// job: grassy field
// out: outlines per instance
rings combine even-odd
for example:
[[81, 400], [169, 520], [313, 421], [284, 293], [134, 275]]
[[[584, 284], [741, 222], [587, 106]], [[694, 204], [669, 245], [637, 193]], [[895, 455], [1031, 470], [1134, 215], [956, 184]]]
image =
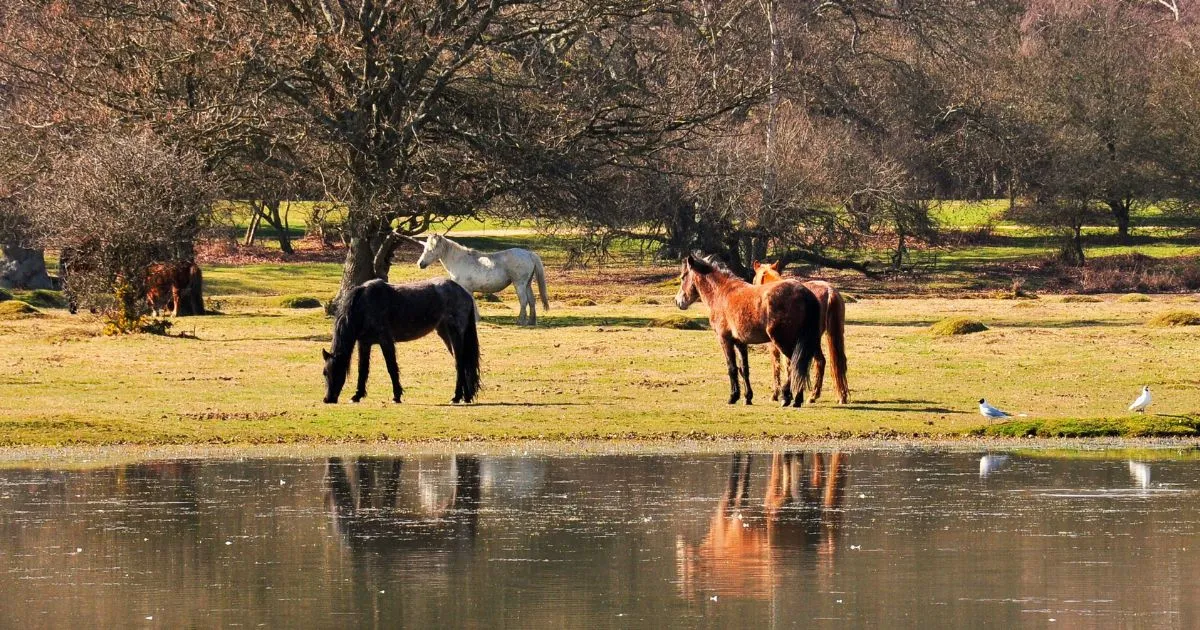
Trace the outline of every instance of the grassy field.
[[[436, 337], [398, 346], [406, 402], [393, 405], [379, 353], [365, 402], [323, 405], [319, 353], [329, 342], [332, 322], [318, 309], [299, 310], [280, 307], [282, 296], [311, 295], [325, 300], [336, 288], [338, 265], [313, 263], [206, 268], [209, 296], [223, 314], [177, 320], [172, 332], [186, 337], [103, 337], [98, 318], [45, 308], [39, 316], [0, 319], [0, 445], [252, 443], [402, 440], [769, 437], [1020, 435], [1195, 435], [1200, 425], [1200, 375], [1194, 368], [1200, 345], [1196, 327], [1152, 328], [1145, 323], [1160, 312], [1200, 308], [1194, 296], [1153, 296], [1139, 303], [1102, 295], [1099, 302], [1071, 303], [1050, 295], [1037, 300], [944, 299], [865, 299], [848, 306], [851, 405], [835, 405], [830, 388], [820, 402], [800, 410], [780, 410], [771, 401], [769, 358], [762, 347], [751, 354], [756, 405], [728, 406], [724, 365], [711, 332], [654, 328], [652, 320], [680, 313], [669, 301], [676, 288], [672, 268], [549, 270], [552, 307], [535, 330], [515, 327], [516, 301], [511, 288], [501, 295], [503, 302], [483, 302], [482, 340], [485, 388], [478, 404], [452, 407], [453, 363]], [[981, 319], [990, 330], [966, 336], [935, 338], [926, 329], [948, 315]], [[974, 408], [980, 396], [1024, 418], [986, 427]], [[1123, 410], [1143, 384], [1150, 384], [1157, 399], [1149, 415], [1135, 418]], [[394, 268], [392, 281], [439, 275], [402, 261]], [[699, 305], [685, 314], [704, 322], [705, 310]]]

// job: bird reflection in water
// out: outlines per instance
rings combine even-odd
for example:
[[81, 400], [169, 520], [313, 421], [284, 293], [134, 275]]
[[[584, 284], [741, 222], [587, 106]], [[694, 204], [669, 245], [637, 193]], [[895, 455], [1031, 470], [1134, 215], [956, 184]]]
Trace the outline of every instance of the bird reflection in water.
[[810, 453], [806, 472], [804, 453], [776, 453], [772, 455], [761, 502], [752, 498], [751, 455], [737, 454], [733, 456], [727, 485], [708, 526], [707, 535], [696, 545], [679, 538], [676, 544], [676, 559], [681, 592], [688, 598], [712, 594], [751, 599], [767, 599], [784, 581], [784, 571], [798, 569], [797, 560], [814, 560], [818, 579], [831, 579], [837, 552], [837, 531], [841, 522], [848, 455], [838, 452], [828, 454]]
[[1136, 486], [1142, 489], [1148, 489], [1151, 484], [1151, 470], [1150, 465], [1146, 463], [1129, 460], [1128, 465], [1130, 475]]

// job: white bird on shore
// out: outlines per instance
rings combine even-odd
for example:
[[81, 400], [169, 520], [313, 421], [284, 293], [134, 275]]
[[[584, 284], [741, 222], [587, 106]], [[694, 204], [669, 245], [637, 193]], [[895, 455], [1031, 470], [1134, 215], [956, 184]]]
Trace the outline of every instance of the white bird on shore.
[[986, 400], [981, 398], [979, 401], [979, 408], [980, 414], [987, 418], [992, 419], [1007, 418], [1011, 416], [1009, 414], [998, 409], [987, 403]]
[[1144, 386], [1140, 395], [1129, 407], [1129, 411], [1145, 413], [1145, 410], [1152, 401], [1152, 399], [1149, 386]]

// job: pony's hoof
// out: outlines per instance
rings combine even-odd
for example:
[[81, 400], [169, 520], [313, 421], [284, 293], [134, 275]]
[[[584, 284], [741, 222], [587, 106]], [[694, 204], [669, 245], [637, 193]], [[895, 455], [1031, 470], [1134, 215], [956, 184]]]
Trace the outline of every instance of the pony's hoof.
[[745, 405], [749, 406], [752, 405], [752, 399], [748, 397], [745, 400]]
[[361, 399], [365, 397], [365, 394], [357, 394], [353, 396], [352, 395], [351, 402], [356, 403], [358, 403]]
[[401, 403], [402, 403], [402, 401], [401, 397], [393, 397], [393, 402], [398, 404]]
[[460, 398], [454, 398], [451, 400], [451, 404], [459, 404], [462, 402]]
[[729, 397], [728, 403], [729, 405], [733, 405], [737, 403], [739, 399], [740, 396], [736, 395]]
[[810, 397], [808, 401], [811, 404], [817, 402], [817, 397], [813, 396], [815, 397]]
[[772, 396], [772, 401], [779, 401], [780, 397], [779, 393], [775, 392]]
[[792, 403], [792, 407], [798, 409], [802, 408], [803, 402], [803, 397], [797, 397]]
[[782, 401], [780, 406], [783, 408], [786, 408], [790, 406], [792, 401], [791, 398], [784, 398]]

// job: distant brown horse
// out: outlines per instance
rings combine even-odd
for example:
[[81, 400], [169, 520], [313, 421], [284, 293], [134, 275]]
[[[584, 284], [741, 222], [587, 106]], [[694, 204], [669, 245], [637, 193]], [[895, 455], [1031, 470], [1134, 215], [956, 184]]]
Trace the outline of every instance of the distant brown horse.
[[[845, 351], [844, 331], [845, 325], [845, 300], [830, 283], [823, 281], [803, 281], [804, 286], [814, 293], [821, 306], [821, 328], [826, 347], [826, 353], [817, 356], [812, 394], [809, 402], [815, 402], [821, 395], [827, 356], [833, 359], [831, 369], [840, 404], [846, 404], [849, 399], [849, 391], [847, 381], [847, 361]], [[766, 264], [754, 260], [753, 265], [755, 273], [753, 284], [761, 285], [782, 280], [782, 264], [778, 261], [774, 263]], [[774, 394], [773, 399], [777, 400], [780, 394], [780, 374], [779, 353], [772, 347], [772, 360], [774, 383]]]
[[187, 315], [204, 315], [202, 291], [202, 275], [199, 267], [193, 262], [168, 262], [151, 264], [147, 267], [146, 278], [146, 300], [151, 310], [156, 316], [168, 306], [172, 316]]
[[760, 286], [752, 285], [719, 264], [689, 255], [682, 263], [679, 291], [674, 301], [680, 309], [686, 309], [697, 300], [702, 300], [709, 308], [711, 322], [727, 361], [731, 393], [728, 403], [735, 404], [740, 396], [738, 377], [737, 354], [741, 355], [746, 404], [752, 404], [753, 393], [749, 375], [748, 344], [771, 343], [776, 350], [789, 358], [790, 377], [782, 389], [782, 405], [802, 406], [811, 361], [820, 353], [820, 306], [814, 294], [799, 282], [787, 281]]

